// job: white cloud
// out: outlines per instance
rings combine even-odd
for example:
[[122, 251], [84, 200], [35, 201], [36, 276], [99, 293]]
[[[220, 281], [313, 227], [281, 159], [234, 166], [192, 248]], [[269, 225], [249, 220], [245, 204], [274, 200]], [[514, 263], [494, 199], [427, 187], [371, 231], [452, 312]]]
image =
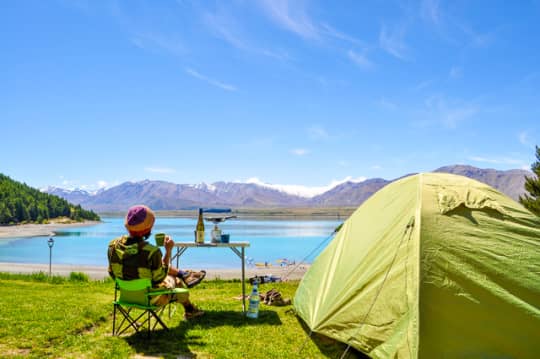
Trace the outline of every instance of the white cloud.
[[301, 148], [291, 149], [290, 153], [299, 156], [303, 156], [309, 154], [309, 150]]
[[531, 141], [531, 140], [528, 133], [526, 131], [522, 131], [524, 132], [519, 133], [518, 139], [519, 137], [519, 142], [525, 146], [529, 147], [530, 148], [534, 148], [533, 141]]
[[248, 149], [257, 148], [265, 148], [267, 149], [272, 147], [275, 146], [276, 140], [274, 137], [257, 137], [255, 138], [247, 139], [245, 140], [247, 141], [237, 144], [243, 148], [250, 148]]
[[240, 50], [254, 53], [280, 60], [287, 60], [289, 56], [285, 53], [282, 53], [251, 45], [247, 39], [244, 32], [239, 27], [235, 21], [228, 16], [221, 14], [216, 14], [206, 13], [203, 18], [206, 24], [213, 33], [219, 38], [220, 38], [232, 46]]
[[[243, 39], [240, 38], [237, 34], [233, 33], [232, 29], [234, 26], [231, 21], [222, 16], [216, 14], [206, 13], [203, 18], [207, 26], [220, 38], [224, 40], [234, 47], [241, 49], [246, 49], [247, 47]], [[236, 33], [239, 31], [235, 31]]]
[[535, 72], [531, 72], [526, 75], [520, 80], [518, 82], [519, 85], [530, 85], [535, 86], [540, 82], [537, 80], [540, 80], [540, 71], [533, 71]]
[[307, 129], [308, 133], [308, 136], [313, 140], [325, 140], [331, 137], [328, 133], [322, 126], [318, 125], [314, 125]]
[[406, 31], [404, 25], [396, 26], [392, 29], [388, 29], [384, 24], [381, 28], [379, 35], [379, 44], [381, 48], [393, 56], [402, 60], [408, 60], [408, 48], [404, 40], [405, 35]]
[[140, 48], [144, 50], [163, 50], [174, 55], [179, 56], [184, 56], [187, 52], [182, 40], [178, 37], [171, 36], [166, 36], [162, 34], [152, 33], [140, 33], [135, 35], [130, 39], [131, 43]]
[[435, 24], [439, 24], [441, 17], [441, 13], [440, 4], [438, 0], [423, 0], [421, 4], [421, 17]]
[[485, 33], [484, 34], [476, 32], [473, 28], [468, 25], [462, 23], [457, 25], [461, 30], [468, 38], [469, 44], [473, 47], [479, 48], [483, 48], [489, 46], [494, 40], [494, 35]]
[[462, 101], [452, 100], [440, 95], [436, 95], [427, 98], [425, 102], [427, 119], [426, 123], [428, 124], [432, 122], [440, 123], [447, 128], [453, 129], [457, 128], [459, 124], [475, 116], [480, 110], [478, 106], [470, 103], [466, 103]]
[[463, 75], [463, 71], [462, 67], [456, 66], [454, 66], [450, 69], [449, 76], [452, 79], [457, 79], [462, 77]]
[[358, 46], [364, 47], [368, 46], [365, 43], [357, 39], [356, 38], [345, 33], [337, 30], [331, 26], [325, 23], [321, 24], [321, 29], [320, 31], [326, 35], [330, 36], [334, 38], [348, 42]]
[[418, 91], [422, 90], [430, 86], [433, 82], [433, 80], [425, 80], [427, 81], [423, 81], [414, 86], [413, 85], [413, 90]]
[[159, 167], [145, 167], [144, 169], [146, 172], [155, 173], [168, 174], [177, 172], [175, 170], [171, 168]]
[[109, 188], [119, 183], [110, 184], [109, 182], [103, 180], [99, 180], [93, 184], [85, 184], [78, 180], [71, 180], [67, 179], [63, 176], [60, 176], [61, 181], [62, 180], [60, 185], [54, 185], [54, 187], [58, 187], [67, 190], [71, 191], [78, 190], [83, 190], [92, 193], [96, 192], [97, 190]]
[[469, 160], [477, 162], [487, 163], [494, 164], [510, 165], [514, 165], [522, 167], [524, 162], [524, 161], [512, 158], [504, 157], [499, 157], [491, 158], [479, 156], [471, 156], [470, 155]]
[[373, 67], [373, 63], [365, 56], [366, 55], [360, 54], [352, 50], [348, 50], [347, 54], [350, 60], [360, 67], [366, 70], [372, 69]]
[[290, 194], [297, 195], [303, 197], [310, 198], [323, 193], [341, 184], [348, 182], [353, 182], [357, 183], [365, 181], [367, 179], [364, 177], [360, 177], [354, 178], [349, 176], [341, 180], [334, 180], [329, 184], [325, 186], [312, 186], [292, 185], [270, 184], [266, 183], [262, 181], [256, 177], [249, 178], [243, 183], [250, 183], [265, 187], [270, 188], [284, 192]]
[[255, 52], [266, 56], [272, 58], [282, 61], [285, 61], [290, 59], [290, 57], [288, 53], [284, 51], [278, 51], [280, 50], [275, 51], [262, 48], [258, 48], [252, 50], [255, 51]]
[[443, 109], [442, 112], [441, 120], [444, 125], [449, 128], [456, 128], [458, 125], [460, 123], [467, 120], [475, 115], [478, 111], [477, 107], [467, 105], [463, 107], [447, 108]]
[[394, 103], [384, 98], [382, 98], [377, 102], [379, 106], [385, 109], [391, 110], [395, 110], [398, 106]]
[[349, 166], [349, 162], [345, 160], [340, 160], [339, 162], [338, 160], [338, 165], [342, 167], [347, 167]]
[[264, 0], [260, 2], [266, 15], [281, 27], [298, 35], [304, 38], [311, 39], [317, 39], [319, 36], [318, 30], [306, 12], [302, 2], [298, 0], [291, 1], [285, 0]]
[[270, 19], [283, 28], [304, 38], [310, 40], [318, 40], [323, 37], [335, 39], [364, 48], [369, 47], [366, 43], [349, 34], [339, 30], [327, 23], [323, 22], [319, 22], [311, 18], [308, 13], [306, 7], [306, 1], [302, 0], [263, 0], [259, 2], [264, 12]]
[[[369, 45], [353, 36], [337, 29], [329, 24], [312, 19], [309, 15], [306, 8], [306, 2], [302, 0], [263, 0], [259, 2], [265, 14], [275, 23], [282, 28], [310, 41], [331, 42], [333, 47], [337, 46], [338, 48], [344, 45], [353, 45], [362, 50], [358, 51], [350, 50], [343, 52], [349, 60], [365, 70], [368, 70], [374, 67], [374, 63], [367, 58], [366, 53]], [[284, 55], [278, 54], [271, 52], [274, 57], [283, 59]]]
[[109, 186], [108, 182], [103, 180], [99, 180], [97, 183], [97, 185], [98, 189], [107, 188]]
[[477, 162], [492, 163], [500, 163], [499, 161], [495, 159], [491, 159], [483, 157], [477, 156], [470, 156], [469, 159], [470, 160]]
[[203, 75], [196, 71], [190, 68], [186, 68], [185, 71], [190, 75], [211, 85], [222, 89], [228, 91], [236, 91], [237, 89], [235, 86], [221, 82]]
[[383, 169], [383, 167], [379, 165], [375, 165], [371, 166], [371, 169], [375, 170], [379, 170]]

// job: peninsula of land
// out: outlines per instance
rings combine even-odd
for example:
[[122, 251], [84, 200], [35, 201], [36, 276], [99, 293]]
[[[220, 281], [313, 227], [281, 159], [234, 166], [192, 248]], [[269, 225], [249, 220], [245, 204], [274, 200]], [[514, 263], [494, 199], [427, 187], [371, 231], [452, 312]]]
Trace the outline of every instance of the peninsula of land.
[[0, 225], [0, 241], [7, 239], [27, 237], [47, 236], [51, 236], [55, 235], [55, 232], [67, 227], [79, 227], [99, 224], [99, 221], [88, 221], [76, 222], [61, 220], [56, 221], [51, 219], [51, 222], [46, 224], [30, 224], [8, 225]]

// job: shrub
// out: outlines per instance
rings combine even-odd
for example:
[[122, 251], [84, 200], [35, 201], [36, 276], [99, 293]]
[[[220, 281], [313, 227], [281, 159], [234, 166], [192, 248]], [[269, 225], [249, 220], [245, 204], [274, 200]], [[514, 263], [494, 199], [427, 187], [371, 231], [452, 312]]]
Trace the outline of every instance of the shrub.
[[69, 281], [74, 282], [88, 282], [90, 281], [89, 277], [86, 273], [80, 272], [71, 272], [69, 276]]

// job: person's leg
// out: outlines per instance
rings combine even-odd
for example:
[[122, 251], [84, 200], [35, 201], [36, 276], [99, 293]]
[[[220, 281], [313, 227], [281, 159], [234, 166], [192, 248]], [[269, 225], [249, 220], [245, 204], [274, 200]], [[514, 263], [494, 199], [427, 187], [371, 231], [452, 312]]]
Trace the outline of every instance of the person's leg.
[[[185, 299], [181, 298], [175, 298], [174, 295], [164, 294], [152, 298], [151, 303], [152, 305], [161, 306], [167, 305], [170, 301], [176, 300], [181, 302]], [[158, 286], [158, 288], [173, 289], [177, 287], [175, 277], [168, 275]]]
[[[204, 312], [195, 306], [189, 299], [189, 294], [187, 293], [178, 298], [178, 301], [183, 305], [185, 313], [184, 314], [184, 318], [188, 320], [193, 318], [198, 317], [204, 314]], [[184, 281], [177, 277], [168, 276], [174, 279], [175, 287], [178, 288], [186, 288], [186, 285]]]

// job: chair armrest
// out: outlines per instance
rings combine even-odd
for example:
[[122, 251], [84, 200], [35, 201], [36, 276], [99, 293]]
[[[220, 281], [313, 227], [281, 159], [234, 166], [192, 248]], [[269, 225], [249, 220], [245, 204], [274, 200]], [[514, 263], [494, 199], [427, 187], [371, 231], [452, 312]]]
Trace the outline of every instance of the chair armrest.
[[167, 289], [152, 291], [150, 291], [146, 293], [148, 297], [149, 297], [166, 294], [178, 294], [189, 293], [189, 290], [184, 288], [175, 288], [171, 289]]

